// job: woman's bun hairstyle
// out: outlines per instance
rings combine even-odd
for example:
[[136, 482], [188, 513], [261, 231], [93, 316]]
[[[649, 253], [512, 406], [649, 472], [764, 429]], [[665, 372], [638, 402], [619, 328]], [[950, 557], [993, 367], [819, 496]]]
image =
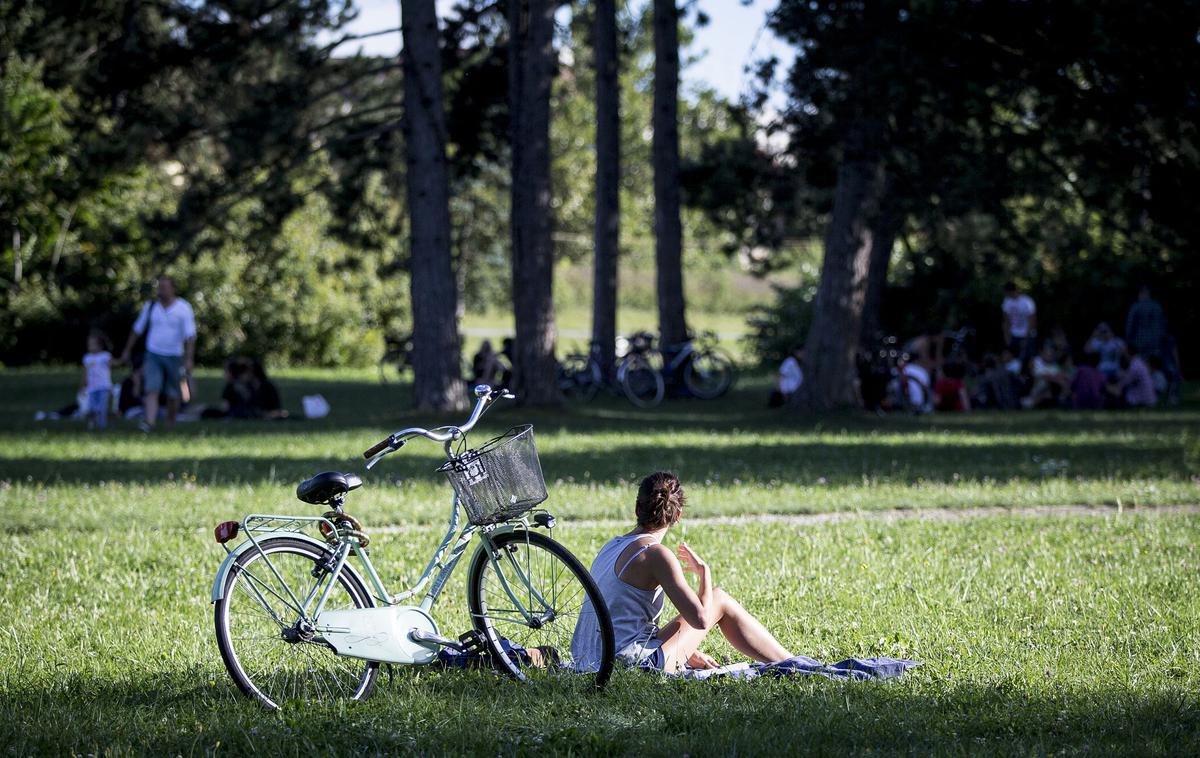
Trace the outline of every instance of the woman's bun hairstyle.
[[686, 503], [686, 499], [678, 477], [670, 472], [658, 471], [644, 478], [639, 487], [636, 505], [637, 526], [648, 529], [657, 529], [674, 525], [681, 517]]

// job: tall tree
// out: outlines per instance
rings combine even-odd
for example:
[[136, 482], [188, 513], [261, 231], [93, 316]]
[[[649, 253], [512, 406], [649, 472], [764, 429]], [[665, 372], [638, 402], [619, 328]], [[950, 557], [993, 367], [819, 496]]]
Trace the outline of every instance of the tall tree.
[[680, 172], [678, 110], [679, 61], [679, 10], [675, 0], [654, 0], [654, 43], [655, 55], [653, 103], [653, 146], [657, 286], [660, 338], [664, 345], [682, 342], [687, 338], [682, 270], [682, 228], [680, 212]]
[[514, 380], [524, 403], [538, 405], [558, 404], [561, 400], [555, 379], [555, 314], [553, 302], [553, 256], [550, 163], [550, 96], [557, 61], [553, 45], [555, 3], [550, 0], [508, 0], [510, 136], [512, 159], [511, 198], [512, 271], [515, 330]]
[[812, 324], [805, 347], [808, 364], [804, 383], [797, 395], [797, 403], [810, 411], [857, 405], [855, 378], [855, 357], [859, 343], [872, 254], [873, 236], [883, 182], [877, 140], [878, 126], [865, 119], [851, 127], [846, 139], [839, 168], [832, 212], [824, 244], [825, 252], [818, 289], [813, 309]]
[[413, 316], [412, 351], [414, 403], [418, 409], [456, 410], [465, 404], [460, 371], [460, 342], [457, 318], [458, 288], [452, 265], [441, 58], [435, 0], [408, 0], [402, 7], [404, 106], [403, 120], [407, 161], [406, 177], [408, 210], [410, 221], [410, 286]]
[[600, 366], [606, 380], [611, 380], [615, 359], [620, 207], [619, 203], [620, 179], [620, 124], [616, 0], [596, 0], [593, 11], [593, 45], [595, 62], [596, 122], [596, 153], [593, 306], [592, 340], [598, 345]]

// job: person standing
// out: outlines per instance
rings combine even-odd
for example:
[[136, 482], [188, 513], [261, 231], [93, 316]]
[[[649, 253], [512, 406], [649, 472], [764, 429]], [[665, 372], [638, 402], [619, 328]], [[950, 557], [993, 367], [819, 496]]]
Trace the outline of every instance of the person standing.
[[102, 430], [106, 428], [112, 386], [111, 367], [112, 357], [108, 338], [102, 332], [92, 331], [87, 340], [87, 351], [82, 361], [83, 368], [82, 385], [87, 394], [87, 414], [90, 422], [98, 429]]
[[1125, 341], [1131, 351], [1146, 360], [1152, 357], [1164, 359], [1166, 350], [1168, 327], [1165, 312], [1159, 303], [1152, 298], [1151, 290], [1146, 284], [1140, 288], [1138, 299], [1130, 308], [1127, 315], [1125, 333]]
[[1029, 296], [1021, 292], [1015, 282], [1009, 281], [1004, 286], [1004, 298], [1002, 302], [1002, 327], [1005, 347], [1024, 362], [1033, 356], [1037, 325], [1036, 306], [1034, 300]]
[[146, 346], [143, 367], [143, 403], [145, 412], [142, 424], [143, 430], [150, 431], [156, 424], [160, 392], [167, 397], [167, 426], [173, 425], [179, 408], [181, 393], [181, 379], [191, 376], [194, 365], [194, 349], [197, 335], [193, 310], [189, 303], [177, 295], [174, 281], [168, 276], [163, 275], [157, 281], [156, 299], [146, 304], [134, 324], [121, 357], [122, 362], [129, 362], [133, 347], [139, 337], [146, 334]]

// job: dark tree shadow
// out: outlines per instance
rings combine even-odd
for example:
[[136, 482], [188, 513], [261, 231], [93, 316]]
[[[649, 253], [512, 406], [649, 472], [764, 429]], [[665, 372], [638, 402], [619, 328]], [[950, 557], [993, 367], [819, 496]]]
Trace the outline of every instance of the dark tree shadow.
[[668, 681], [642, 673], [618, 674], [601, 694], [582, 695], [505, 680], [483, 672], [401, 669], [393, 681], [382, 675], [375, 695], [368, 702], [291, 705], [282, 714], [268, 713], [242, 697], [223, 674], [196, 670], [118, 680], [69, 674], [52, 686], [26, 682], [0, 705], [0, 742], [17, 755], [120, 752], [160, 755], [216, 752], [214, 746], [236, 753], [277, 754], [497, 753], [670, 754], [843, 754], [850, 753], [1190, 755], [1200, 750], [1200, 710], [1185, 690], [1152, 692], [1061, 686], [1023, 688], [1011, 682], [981, 683], [909, 673], [916, 681], [843, 683], [816, 679], [701, 682]]

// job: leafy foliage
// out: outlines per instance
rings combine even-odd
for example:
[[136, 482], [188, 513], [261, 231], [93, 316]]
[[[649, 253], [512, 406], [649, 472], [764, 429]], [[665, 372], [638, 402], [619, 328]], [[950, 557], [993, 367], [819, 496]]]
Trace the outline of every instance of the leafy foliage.
[[790, 104], [775, 128], [787, 133], [799, 192], [810, 214], [822, 214], [822, 194], [831, 191], [840, 135], [863, 113], [879, 119], [881, 154], [892, 188], [886, 199], [905, 219], [884, 304], [884, 327], [901, 334], [968, 323], [979, 328], [987, 343], [997, 340], [999, 285], [1011, 278], [1023, 283], [1038, 300], [1045, 326], [1062, 325], [1079, 341], [1102, 319], [1119, 321], [1139, 282], [1155, 284], [1182, 341], [1200, 328], [1188, 299], [1200, 272], [1193, 251], [1200, 241], [1195, 215], [1179, 211], [1184, 184], [1200, 179], [1200, 158], [1195, 137], [1200, 118], [1200, 68], [1195, 31], [1200, 5], [1186, 1], [1159, 4], [1150, 13], [1134, 13], [1123, 3], [1032, 3], [1011, 1], [916, 3], [898, 0], [876, 3], [782, 0], [771, 21], [774, 30], [797, 47], [799, 54], [786, 78]]

